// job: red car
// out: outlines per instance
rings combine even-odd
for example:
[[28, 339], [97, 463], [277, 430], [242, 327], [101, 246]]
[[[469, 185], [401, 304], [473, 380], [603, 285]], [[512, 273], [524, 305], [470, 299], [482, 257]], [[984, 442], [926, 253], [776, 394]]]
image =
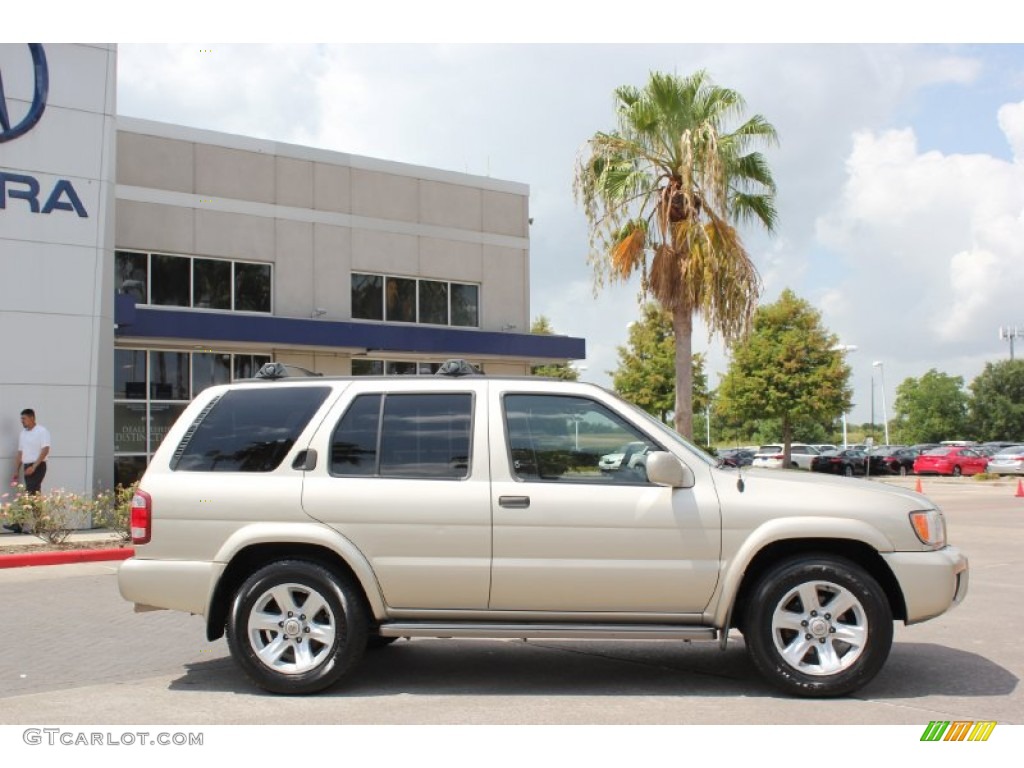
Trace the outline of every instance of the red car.
[[964, 447], [940, 447], [925, 451], [915, 459], [913, 470], [917, 474], [933, 474], [959, 476], [964, 475], [972, 475], [986, 471], [989, 459], [973, 449]]

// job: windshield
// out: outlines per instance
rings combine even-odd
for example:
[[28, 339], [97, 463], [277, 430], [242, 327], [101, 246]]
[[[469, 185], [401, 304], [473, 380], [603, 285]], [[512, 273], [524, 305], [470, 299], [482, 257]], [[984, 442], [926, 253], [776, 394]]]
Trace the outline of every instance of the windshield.
[[712, 457], [698, 447], [689, 442], [675, 431], [639, 407], [623, 399], [617, 393], [611, 392], [614, 396], [631, 409], [632, 412], [640, 416], [647, 424], [651, 426], [663, 437], [681, 447], [703, 462], [711, 466], [718, 466], [719, 460]]

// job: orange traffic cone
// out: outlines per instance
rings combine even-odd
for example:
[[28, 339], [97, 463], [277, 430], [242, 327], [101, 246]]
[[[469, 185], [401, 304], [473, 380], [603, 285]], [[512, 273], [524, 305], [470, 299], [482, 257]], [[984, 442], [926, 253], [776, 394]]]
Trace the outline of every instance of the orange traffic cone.
[[918, 476], [916, 483], [915, 491], [918, 493], [923, 493], [922, 484], [920, 476]]
[[1024, 498], [1024, 481], [1019, 479], [1017, 489], [1015, 496], [1016, 497]]

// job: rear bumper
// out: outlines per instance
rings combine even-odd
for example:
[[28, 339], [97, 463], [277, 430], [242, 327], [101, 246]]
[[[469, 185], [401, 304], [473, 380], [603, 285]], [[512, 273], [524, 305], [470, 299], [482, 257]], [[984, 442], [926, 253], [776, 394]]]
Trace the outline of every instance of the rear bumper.
[[956, 547], [946, 547], [932, 552], [902, 552], [883, 554], [884, 558], [894, 573], [902, 590], [907, 610], [906, 624], [911, 624], [925, 621], [940, 615], [963, 601], [967, 594], [969, 582], [969, 564], [965, 555]]
[[201, 615], [206, 615], [210, 598], [214, 588], [225, 567], [223, 563], [187, 561], [150, 560], [131, 558], [123, 562], [118, 571], [118, 587], [123, 598], [139, 605], [176, 610]]

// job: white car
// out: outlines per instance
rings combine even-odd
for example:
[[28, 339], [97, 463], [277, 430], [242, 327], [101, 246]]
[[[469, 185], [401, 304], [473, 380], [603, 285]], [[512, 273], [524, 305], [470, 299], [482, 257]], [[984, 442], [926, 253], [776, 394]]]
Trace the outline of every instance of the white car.
[[626, 468], [634, 468], [644, 463], [646, 454], [650, 450], [650, 446], [644, 442], [636, 441], [622, 446], [614, 452], [601, 456], [598, 467], [603, 471], [611, 471], [621, 469], [624, 463]]
[[[752, 466], [766, 468], [778, 469], [783, 467], [784, 455], [784, 446], [780, 444], [762, 445], [753, 459]], [[821, 454], [815, 446], [799, 443], [792, 443], [789, 468], [809, 470], [814, 457]]]

